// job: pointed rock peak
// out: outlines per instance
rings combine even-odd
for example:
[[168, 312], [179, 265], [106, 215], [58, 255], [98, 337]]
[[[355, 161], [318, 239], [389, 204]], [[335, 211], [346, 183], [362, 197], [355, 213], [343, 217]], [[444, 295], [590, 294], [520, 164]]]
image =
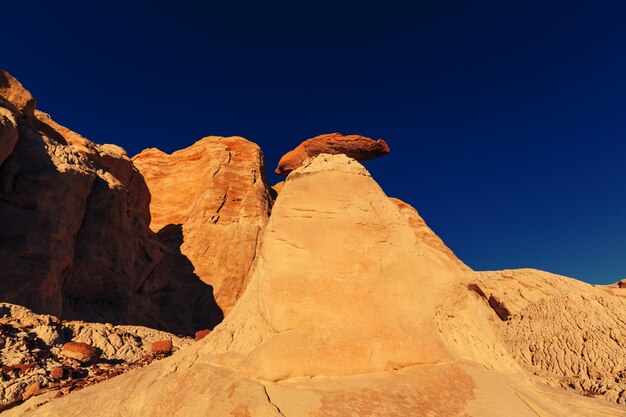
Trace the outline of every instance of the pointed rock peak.
[[4, 70], [0, 70], [0, 102], [6, 101], [18, 111], [22, 113], [29, 118], [33, 118], [37, 102], [33, 97], [29, 91], [25, 89], [21, 83]]
[[421, 242], [395, 203], [389, 199], [360, 163], [344, 155], [319, 154], [289, 175], [275, 203], [263, 237], [259, 261], [244, 295], [222, 325], [217, 327], [206, 347], [209, 353], [219, 353], [228, 350], [242, 354], [241, 369], [251, 377], [272, 381], [296, 377], [352, 375], [396, 369], [417, 364], [446, 362], [450, 357], [436, 332], [434, 321], [436, 308], [461, 278], [461, 269], [433, 248]]
[[322, 134], [315, 137], [304, 141], [294, 149], [288, 152], [281, 158], [275, 171], [279, 175], [287, 176], [289, 173], [303, 165], [306, 160], [323, 153], [330, 154], [343, 154], [358, 161], [363, 161], [373, 159], [388, 154], [390, 150], [386, 142], [382, 139], [374, 140], [365, 136], [355, 135], [348, 135], [344, 136], [339, 133]]

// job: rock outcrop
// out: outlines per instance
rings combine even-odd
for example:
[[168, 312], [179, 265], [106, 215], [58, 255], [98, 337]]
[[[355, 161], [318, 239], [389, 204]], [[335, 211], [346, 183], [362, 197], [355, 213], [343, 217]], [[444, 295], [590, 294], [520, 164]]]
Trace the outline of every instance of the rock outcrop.
[[21, 83], [5, 71], [0, 69], [0, 105], [5, 108], [7, 108], [10, 112], [20, 114], [22, 117], [30, 119], [34, 118], [34, 113], [37, 103], [29, 91], [25, 89]]
[[[225, 320], [208, 335], [175, 356], [39, 407], [46, 398], [43, 394], [9, 411], [7, 415], [50, 416], [62, 414], [72, 416], [154, 415], [328, 416], [359, 415], [402, 416], [410, 415], [449, 416], [623, 416], [623, 407], [546, 385], [546, 379], [534, 376], [512, 351], [503, 326], [514, 325], [517, 313], [549, 292], [549, 283], [539, 282], [526, 291], [515, 286], [526, 286], [522, 279], [502, 282], [487, 273], [471, 272], [417, 221], [417, 214], [388, 198], [359, 163], [343, 155], [321, 154], [290, 174], [277, 198], [263, 238], [260, 257], [245, 293]], [[513, 317], [503, 322], [486, 300], [496, 294]], [[566, 290], [582, 284], [573, 281], [563, 286]]]
[[375, 140], [359, 135], [342, 135], [338, 133], [320, 135], [304, 141], [294, 149], [282, 156], [275, 171], [279, 175], [287, 176], [291, 172], [301, 166], [308, 159], [323, 153], [330, 154], [344, 154], [358, 161], [363, 161], [373, 159], [388, 154], [390, 150], [386, 142], [383, 139]]
[[[182, 338], [163, 332], [136, 326], [116, 326], [76, 321], [62, 321], [51, 315], [38, 315], [20, 306], [5, 303], [0, 305], [0, 411], [31, 397], [48, 393], [53, 396], [58, 397], [121, 374], [129, 370], [146, 365], [169, 354], [173, 343], [175, 351], [192, 342], [190, 338]], [[150, 353], [150, 345], [156, 340], [166, 338], [170, 346], [169, 352]]]
[[272, 200], [265, 176], [263, 154], [257, 145], [240, 137], [221, 137], [211, 136], [203, 139], [188, 148], [174, 152], [170, 155], [153, 148], [145, 150], [133, 158], [133, 162], [145, 179], [152, 195], [150, 210], [152, 221], [150, 226], [156, 233], [165, 227], [178, 226], [182, 233], [181, 253], [191, 262], [195, 274], [203, 281], [212, 286], [217, 303], [225, 315], [231, 310], [239, 296], [243, 293], [258, 252], [262, 231], [268, 220]]
[[138, 324], [192, 334], [195, 330], [211, 327], [221, 320], [221, 313], [216, 306], [209, 287], [202, 283], [194, 274], [189, 261], [179, 252], [181, 230], [168, 230], [167, 236], [157, 236], [148, 228], [150, 194], [142, 176], [122, 149], [113, 145], [97, 145], [56, 123], [46, 114], [35, 109], [35, 100], [18, 82], [3, 71], [0, 75], [0, 242], [0, 300], [26, 306], [39, 313], [49, 313], [63, 318]]

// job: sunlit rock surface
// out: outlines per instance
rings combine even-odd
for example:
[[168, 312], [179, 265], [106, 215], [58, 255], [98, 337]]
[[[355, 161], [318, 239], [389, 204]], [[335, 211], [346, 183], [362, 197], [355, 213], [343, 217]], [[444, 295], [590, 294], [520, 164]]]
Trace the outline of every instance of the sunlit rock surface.
[[170, 155], [153, 148], [145, 150], [133, 158], [133, 162], [143, 175], [152, 195], [150, 210], [152, 221], [150, 226], [155, 233], [166, 227], [178, 226], [182, 232], [181, 252], [193, 265], [194, 273], [203, 281], [212, 286], [216, 302], [225, 314], [229, 312], [245, 288], [258, 253], [263, 229], [268, 220], [272, 199], [266, 182], [263, 155], [258, 145], [239, 137], [220, 137], [212, 136], [202, 139], [189, 147], [175, 152]]

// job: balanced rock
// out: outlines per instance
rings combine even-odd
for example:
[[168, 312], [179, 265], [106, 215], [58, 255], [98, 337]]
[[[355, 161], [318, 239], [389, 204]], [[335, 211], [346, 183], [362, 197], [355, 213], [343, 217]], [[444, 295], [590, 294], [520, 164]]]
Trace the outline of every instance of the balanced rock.
[[299, 167], [308, 159], [323, 153], [330, 154], [344, 154], [358, 161], [363, 161], [373, 159], [388, 154], [390, 150], [386, 142], [382, 139], [374, 140], [364, 136], [356, 135], [342, 135], [338, 133], [320, 135], [304, 141], [294, 149], [282, 156], [275, 171], [279, 175], [287, 176], [291, 172]]
[[195, 275], [205, 283], [212, 286], [215, 299], [224, 314], [228, 313], [244, 290], [255, 262], [263, 230], [268, 220], [272, 199], [265, 178], [265, 169], [263, 155], [258, 145], [240, 137], [224, 137], [209, 136], [184, 149], [168, 154], [154, 148], [145, 150], [133, 158], [134, 163], [144, 177], [152, 195], [150, 205], [151, 229], [161, 234], [169, 228], [177, 228], [181, 240], [180, 253], [189, 261]]

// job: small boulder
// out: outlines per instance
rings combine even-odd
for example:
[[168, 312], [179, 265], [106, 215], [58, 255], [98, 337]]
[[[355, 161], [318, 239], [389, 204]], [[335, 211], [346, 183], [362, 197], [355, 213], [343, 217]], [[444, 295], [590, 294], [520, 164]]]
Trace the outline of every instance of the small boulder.
[[32, 397], [41, 393], [41, 387], [39, 382], [35, 382], [30, 385], [27, 388], [22, 395], [22, 399], [25, 401]]
[[212, 332], [211, 331], [207, 329], [203, 330], [202, 330], [195, 332], [195, 341], [198, 341], [202, 339]]
[[16, 120], [11, 112], [7, 108], [0, 107], [0, 166], [12, 151], [18, 140], [18, 132]]
[[385, 141], [381, 139], [377, 140], [358, 135], [342, 135], [338, 133], [332, 133], [317, 136], [306, 140], [299, 145], [294, 149], [288, 152], [281, 158], [275, 171], [279, 175], [286, 176], [292, 171], [298, 168], [308, 159], [323, 153], [330, 154], [344, 154], [358, 161], [363, 161], [373, 159], [388, 154], [390, 151], [389, 147]]
[[80, 342], [68, 342], [63, 345], [62, 354], [67, 357], [75, 359], [83, 364], [88, 364], [96, 362], [101, 356], [101, 351], [97, 348], [86, 343]]
[[63, 367], [60, 366], [55, 368], [50, 371], [50, 377], [57, 380], [60, 379], [62, 379], [64, 376], [65, 372]]
[[156, 353], [170, 353], [172, 350], [172, 341], [170, 340], [163, 340], [159, 341], [156, 341], [152, 343], [151, 348], [151, 352]]

